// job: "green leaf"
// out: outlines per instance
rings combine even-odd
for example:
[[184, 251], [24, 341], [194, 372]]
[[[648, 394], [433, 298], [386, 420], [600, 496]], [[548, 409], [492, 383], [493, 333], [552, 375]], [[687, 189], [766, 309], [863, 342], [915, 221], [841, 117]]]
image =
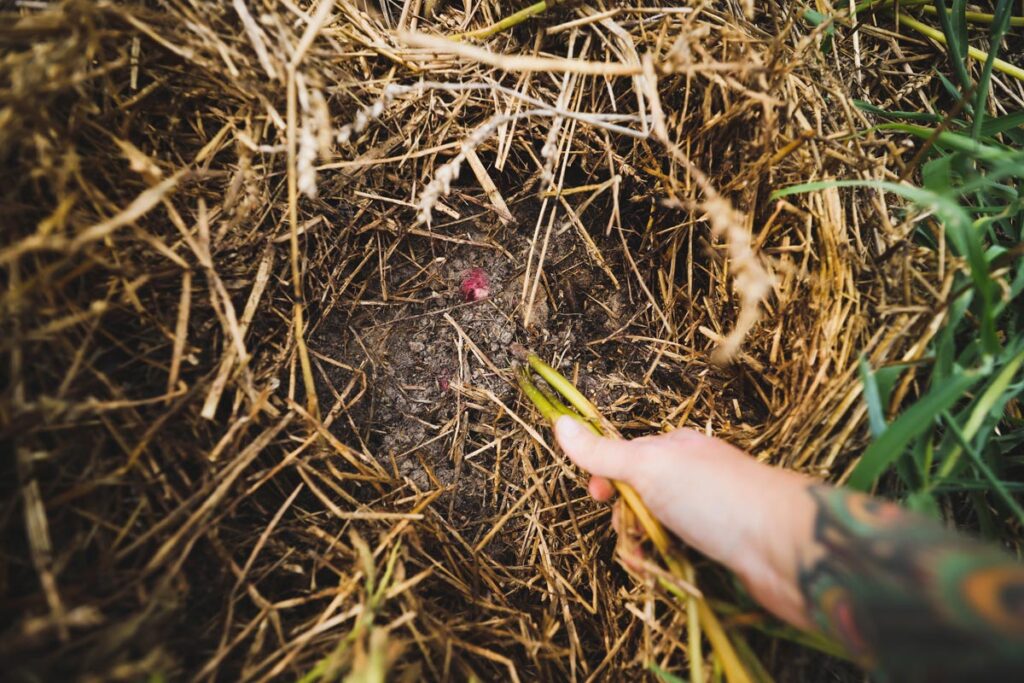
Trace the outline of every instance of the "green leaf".
[[1009, 490], [985, 462], [980, 453], [970, 444], [966, 435], [962, 432], [954, 418], [947, 412], [943, 412], [943, 417], [948, 427], [960, 445], [971, 457], [975, 465], [992, 486], [1002, 501], [1013, 513], [1022, 524], [1024, 524], [1024, 511], [1013, 497]]
[[1017, 272], [1012, 282], [1010, 289], [1010, 297], [1014, 299], [1024, 291], [1024, 266], [1018, 266]]
[[[982, 439], [978, 446], [982, 446], [1001, 417], [1007, 403], [1016, 395], [1011, 389], [1011, 382], [1024, 363], [1024, 349], [1007, 361], [970, 407], [970, 413], [962, 427], [962, 437], [971, 443], [980, 432]], [[955, 474], [962, 449], [958, 443], [945, 455], [939, 472], [939, 479]]]
[[831, 24], [824, 30], [826, 35], [832, 35], [835, 30], [834, 26], [831, 23], [832, 17], [809, 8], [804, 10], [803, 17], [807, 22], [814, 26], [818, 26], [828, 22]]
[[937, 519], [941, 519], [941, 510], [934, 496], [927, 490], [920, 490], [910, 494], [905, 501], [905, 506], [912, 511]]
[[[956, 333], [973, 298], [973, 290], [967, 289], [953, 300], [949, 306], [949, 311], [945, 323], [937, 336], [935, 351], [935, 363], [933, 373], [935, 379], [941, 380], [948, 376], [952, 373], [956, 359]], [[959, 279], [953, 283], [956, 288], [963, 281]]]
[[982, 143], [965, 135], [947, 131], [940, 132], [937, 136], [935, 129], [920, 125], [901, 123], [889, 123], [876, 126], [876, 130], [896, 131], [910, 134], [925, 140], [935, 139], [936, 145], [967, 154], [972, 158], [987, 161], [1004, 160], [1008, 153], [1007, 149], [1000, 146]]
[[831, 50], [835, 28], [832, 22], [832, 17], [808, 8], [804, 10], [803, 16], [804, 20], [814, 26], [818, 26], [827, 23], [827, 25], [824, 30], [824, 37], [821, 46], [822, 52], [828, 54]]
[[940, 194], [948, 194], [952, 189], [952, 177], [951, 160], [949, 156], [945, 156], [930, 160], [921, 167], [922, 181], [925, 188], [933, 192]]
[[[942, 222], [948, 237], [958, 255], [966, 257], [970, 267], [971, 275], [975, 288], [980, 295], [981, 340], [986, 353], [995, 354], [999, 348], [999, 342], [995, 332], [993, 283], [990, 277], [988, 264], [984, 253], [981, 232], [975, 228], [966, 210], [953, 197], [925, 189], [886, 181], [831, 180], [807, 183], [775, 191], [770, 197], [775, 199], [795, 194], [836, 187], [872, 187], [896, 194], [934, 212]], [[956, 136], [972, 145], [979, 145], [965, 136]], [[921, 128], [908, 124], [889, 124], [909, 128]]]
[[876, 378], [870, 367], [866, 358], [862, 355], [859, 360], [859, 372], [863, 387], [863, 393], [868, 412], [869, 424], [872, 433], [876, 438], [886, 431], [887, 424], [885, 418], [885, 408], [882, 402]]
[[939, 23], [947, 42], [947, 56], [961, 86], [960, 92], [955, 92], [956, 99], [961, 99], [965, 93], [971, 89], [972, 83], [965, 64], [967, 51], [966, 23], [965, 18], [966, 3], [962, 0], [953, 0], [954, 16], [950, 15], [944, 0], [935, 0], [934, 4], [936, 9]]
[[925, 112], [895, 111], [886, 110], [863, 100], [854, 99], [853, 102], [857, 108], [865, 112], [888, 118], [894, 118], [931, 123], [939, 123], [944, 119], [941, 116]]
[[994, 17], [991, 27], [989, 51], [976, 87], [974, 106], [974, 120], [972, 128], [972, 138], [976, 140], [980, 137], [984, 121], [991, 77], [993, 67], [1003, 39], [1009, 27], [1012, 3], [1008, 0], [998, 0], [995, 10]]
[[966, 14], [966, 0], [952, 0], [952, 4], [950, 14], [951, 25], [956, 38], [957, 55], [962, 63], [964, 63], [968, 54], [968, 40]]
[[878, 385], [882, 406], [888, 406], [891, 399], [892, 389], [900, 376], [908, 366], [901, 363], [886, 366], [878, 369], [874, 373]]
[[934, 211], [947, 227], [952, 226], [957, 232], [950, 237], [959, 243], [953, 244], [961, 255], [968, 250], [963, 240], [963, 232], [971, 228], [971, 219], [965, 209], [952, 198], [929, 190], [887, 181], [855, 180], [828, 180], [805, 183], [783, 188], [772, 193], [771, 198], [776, 199], [796, 194], [818, 191], [835, 187], [869, 187], [893, 193], [911, 201], [923, 208]]
[[1024, 127], [1024, 111], [1019, 111], [1002, 116], [986, 119], [981, 127], [981, 137], [990, 138], [998, 134], [1015, 129]]
[[[951, 80], [941, 73], [936, 73], [937, 76], [941, 84], [948, 94], [955, 100], [961, 100], [962, 96], [957, 86]], [[967, 114], [973, 115], [973, 107], [969, 103], [962, 106], [964, 110]]]
[[662, 681], [665, 683], [687, 683], [685, 680], [675, 675], [664, 670], [655, 663], [651, 662], [648, 666], [648, 669], [658, 677]]
[[980, 378], [980, 372], [963, 371], [942, 384], [932, 387], [930, 391], [911, 406], [878, 437], [864, 452], [849, 479], [848, 486], [858, 490], [868, 490], [874, 482], [902, 453], [911, 440], [925, 431], [942, 411], [951, 408]]

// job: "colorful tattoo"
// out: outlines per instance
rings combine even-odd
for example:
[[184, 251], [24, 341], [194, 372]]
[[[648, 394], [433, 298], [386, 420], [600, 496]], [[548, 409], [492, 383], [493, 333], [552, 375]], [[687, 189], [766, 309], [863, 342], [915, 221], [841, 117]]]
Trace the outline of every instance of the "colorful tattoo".
[[818, 507], [814, 535], [821, 557], [801, 568], [800, 586], [811, 616], [825, 633], [839, 641], [855, 659], [885, 680], [904, 681], [987, 680], [1024, 680], [1024, 566], [997, 549], [959, 535], [891, 503], [832, 487], [816, 486], [809, 490]]

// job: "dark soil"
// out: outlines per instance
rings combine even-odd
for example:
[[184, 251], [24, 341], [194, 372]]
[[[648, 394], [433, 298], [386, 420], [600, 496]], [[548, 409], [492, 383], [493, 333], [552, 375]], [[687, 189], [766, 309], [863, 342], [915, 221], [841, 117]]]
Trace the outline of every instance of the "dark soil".
[[[336, 305], [318, 326], [309, 348], [335, 363], [321, 362], [320, 404], [329, 407], [356, 367], [366, 373], [368, 391], [351, 409], [352, 421], [336, 421], [338, 437], [350, 438], [353, 424], [359, 425], [359, 440], [387, 467], [417, 491], [447, 487], [456, 528], [490, 519], [501, 511], [489, 509], [496, 456], [493, 448], [482, 448], [495, 439], [488, 427], [500, 410], [493, 400], [481, 399], [481, 389], [515, 410], [519, 393], [509, 374], [497, 375], [459, 334], [456, 324], [497, 369], [504, 371], [514, 366], [513, 344], [520, 344], [558, 362], [570, 375], [576, 369], [579, 386], [592, 395], [604, 393], [606, 366], [586, 344], [607, 336], [637, 311], [620, 290], [616, 292], [608, 279], [567, 231], [552, 236], [529, 328], [524, 327], [520, 301], [535, 218], [524, 211], [514, 225], [466, 231], [461, 238], [476, 244], [463, 244], [425, 237], [412, 239], [414, 254], [394, 254], [385, 273], [387, 300], [378, 283], [377, 291], [364, 293], [360, 305]], [[481, 301], [465, 302], [459, 285], [474, 268], [484, 269], [490, 281], [490, 295]], [[619, 258], [619, 251], [609, 247], [605, 258]], [[460, 430], [472, 432], [464, 448]], [[480, 453], [460, 451], [480, 447]]]

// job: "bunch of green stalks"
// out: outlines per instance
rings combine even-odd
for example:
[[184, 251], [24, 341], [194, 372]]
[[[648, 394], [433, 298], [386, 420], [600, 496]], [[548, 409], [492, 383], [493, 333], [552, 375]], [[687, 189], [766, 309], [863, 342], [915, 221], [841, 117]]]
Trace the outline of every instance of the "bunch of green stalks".
[[[1014, 64], [998, 58], [999, 45], [1010, 28], [1024, 25], [1024, 17], [1012, 16], [1012, 0], [999, 0], [993, 14], [967, 12], [965, 0], [954, 0], [948, 9], [944, 0], [905, 0], [899, 4], [893, 3], [895, 16], [900, 26], [905, 26], [943, 46], [947, 52], [954, 70], [962, 85], [968, 85], [970, 81], [967, 64], [968, 57], [984, 65], [982, 69], [990, 74], [993, 69], [1024, 82], [1024, 70]], [[968, 23], [990, 24], [992, 50], [989, 54], [967, 43]], [[920, 7], [923, 12], [937, 18], [941, 31], [899, 10]]]
[[[636, 490], [624, 482], [612, 481], [623, 503], [623, 528], [628, 528], [634, 518], [647, 535], [674, 581], [658, 576], [658, 583], [684, 605], [687, 611], [690, 678], [694, 683], [704, 681], [701, 634], [706, 634], [714, 655], [718, 659], [729, 683], [745, 683], [752, 680], [723, 626], [703, 595], [695, 590], [695, 569], [680, 552], [670, 535], [645, 505]], [[618, 431], [568, 379], [533, 353], [526, 355], [527, 366], [519, 366], [517, 378], [520, 388], [551, 426], [564, 414], [576, 420], [597, 435], [622, 439]], [[540, 376], [551, 390], [533, 381], [533, 372]]]
[[[849, 475], [849, 486], [864, 490], [877, 486], [885, 473], [895, 470], [898, 484], [885, 492], [904, 496], [909, 507], [939, 516], [944, 496], [970, 501], [979, 530], [987, 537], [1011, 539], [1024, 527], [1024, 510], [1018, 500], [1024, 429], [1021, 400], [1024, 388], [1024, 261], [1024, 111], [989, 116], [990, 84], [1004, 38], [1013, 23], [1010, 0], [999, 0], [984, 23], [990, 23], [989, 49], [975, 78], [968, 68], [967, 22], [981, 20], [966, 11], [965, 1], [955, 0], [950, 11], [938, 0], [934, 12], [942, 26], [940, 41], [949, 52], [952, 76], [936, 75], [952, 104], [947, 115], [887, 110], [859, 101], [860, 108], [887, 121], [872, 130], [904, 134], [921, 140], [919, 151], [902, 176], [909, 179], [918, 171], [920, 183], [850, 180], [814, 182], [783, 189], [774, 198], [838, 186], [869, 187], [899, 196], [927, 212], [910, 236], [913, 242], [944, 254], [948, 246], [955, 271], [937, 310], [942, 322], [921, 357], [873, 368], [866, 358], [861, 360], [861, 378], [873, 440]], [[916, 400], [905, 399], [914, 385], [920, 388]], [[1009, 75], [1023, 79], [1019, 69]]]

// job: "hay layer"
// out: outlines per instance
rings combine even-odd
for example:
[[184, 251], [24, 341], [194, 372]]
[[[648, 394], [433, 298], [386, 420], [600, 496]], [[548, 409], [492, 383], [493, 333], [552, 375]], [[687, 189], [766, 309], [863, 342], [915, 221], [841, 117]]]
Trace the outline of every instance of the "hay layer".
[[[499, 3], [468, 2], [423, 19], [419, 1], [380, 10], [345, 2], [81, 2], [9, 10], [0, 16], [0, 263], [3, 275], [2, 333], [3, 555], [0, 559], [4, 670], [22, 678], [126, 680], [157, 672], [175, 679], [263, 680], [390, 666], [393, 679], [636, 679], [651, 660], [676, 670], [686, 662], [685, 616], [616, 566], [608, 510], [586, 499], [581, 476], [556, 453], [512, 385], [510, 344], [531, 346], [575, 379], [626, 434], [690, 425], [708, 429], [772, 462], [839, 479], [865, 438], [855, 359], [865, 351], [875, 364], [918, 357], [939, 319], [935, 304], [951, 280], [933, 254], [905, 240], [910, 227], [879, 193], [824, 191], [791, 201], [768, 202], [770, 191], [812, 178], [900, 176], [912, 153], [868, 128], [852, 97], [897, 109], [931, 105], [921, 87], [935, 51], [921, 42], [897, 42], [884, 15], [830, 38], [801, 20], [792, 3], [762, 2], [750, 18], [736, 2], [670, 9], [654, 3], [561, 6], [484, 42], [438, 43], [436, 36], [489, 25], [503, 16]], [[472, 267], [487, 270], [493, 290], [482, 302], [463, 303], [458, 282]], [[721, 344], [731, 363], [711, 360]]]

